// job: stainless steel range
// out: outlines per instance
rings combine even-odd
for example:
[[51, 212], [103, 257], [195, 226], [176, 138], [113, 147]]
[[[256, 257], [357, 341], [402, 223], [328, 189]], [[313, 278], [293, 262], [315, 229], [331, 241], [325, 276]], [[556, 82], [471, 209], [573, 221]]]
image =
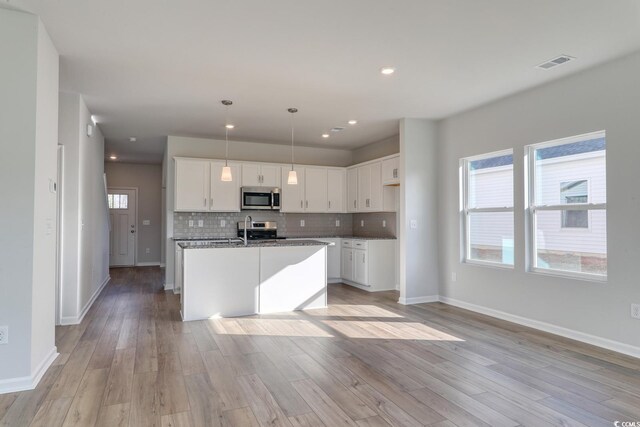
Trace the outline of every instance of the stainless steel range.
[[[277, 222], [263, 221], [252, 221], [247, 223], [246, 234], [248, 240], [266, 240], [277, 239]], [[237, 233], [238, 237], [244, 237], [245, 227], [245, 222], [237, 222]]]

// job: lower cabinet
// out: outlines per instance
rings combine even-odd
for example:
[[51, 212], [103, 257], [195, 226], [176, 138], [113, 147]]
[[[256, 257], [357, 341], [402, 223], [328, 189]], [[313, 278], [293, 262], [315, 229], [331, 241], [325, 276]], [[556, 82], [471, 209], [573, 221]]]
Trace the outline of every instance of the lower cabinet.
[[396, 240], [375, 240], [353, 239], [342, 239], [341, 245], [342, 249], [341, 263], [342, 279], [348, 284], [370, 291], [392, 290], [396, 288]]

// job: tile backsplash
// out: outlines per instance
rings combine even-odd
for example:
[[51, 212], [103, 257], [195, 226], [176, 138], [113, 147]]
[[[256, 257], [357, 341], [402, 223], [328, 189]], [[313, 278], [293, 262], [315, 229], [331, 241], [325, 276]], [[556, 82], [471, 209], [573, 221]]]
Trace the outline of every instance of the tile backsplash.
[[[366, 213], [352, 214], [330, 213], [309, 214], [305, 213], [286, 213], [262, 211], [246, 211], [244, 212], [222, 213], [198, 213], [178, 212], [174, 213], [174, 238], [213, 237], [226, 238], [235, 237], [237, 233], [237, 221], [243, 221], [247, 214], [251, 215], [254, 221], [275, 221], [278, 225], [278, 235], [284, 237], [328, 237], [332, 236], [383, 237], [396, 237], [396, 213]], [[189, 221], [193, 221], [194, 226], [189, 228]], [[198, 227], [199, 221], [203, 221], [203, 227]], [[382, 226], [382, 220], [386, 221], [386, 227]], [[360, 222], [364, 220], [364, 227]], [[303, 219], [304, 226], [300, 225]]]

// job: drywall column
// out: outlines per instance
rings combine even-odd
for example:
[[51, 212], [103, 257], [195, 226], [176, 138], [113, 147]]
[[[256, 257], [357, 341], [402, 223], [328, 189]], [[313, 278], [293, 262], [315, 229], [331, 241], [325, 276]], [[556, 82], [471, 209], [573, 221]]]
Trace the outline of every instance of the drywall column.
[[404, 118], [400, 122], [400, 214], [399, 244], [400, 252], [400, 304], [409, 304], [436, 301], [438, 297], [438, 264], [437, 241], [437, 148], [436, 125], [432, 120]]
[[0, 140], [3, 154], [0, 158], [0, 176], [4, 185], [0, 187], [0, 197], [4, 208], [0, 220], [0, 325], [9, 327], [9, 343], [0, 345], [0, 393], [34, 388], [56, 355], [54, 321], [55, 303], [56, 197], [52, 186], [56, 179], [57, 161], [58, 55], [38, 16], [0, 8], [0, 57], [6, 59], [0, 68]]

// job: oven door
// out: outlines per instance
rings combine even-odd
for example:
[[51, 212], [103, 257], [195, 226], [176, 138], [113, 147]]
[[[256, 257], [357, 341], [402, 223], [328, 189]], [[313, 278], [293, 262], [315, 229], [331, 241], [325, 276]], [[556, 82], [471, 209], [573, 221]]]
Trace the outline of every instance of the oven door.
[[241, 209], [246, 210], [272, 210], [272, 192], [264, 189], [260, 190], [256, 189], [247, 189], [243, 188], [242, 192]]

